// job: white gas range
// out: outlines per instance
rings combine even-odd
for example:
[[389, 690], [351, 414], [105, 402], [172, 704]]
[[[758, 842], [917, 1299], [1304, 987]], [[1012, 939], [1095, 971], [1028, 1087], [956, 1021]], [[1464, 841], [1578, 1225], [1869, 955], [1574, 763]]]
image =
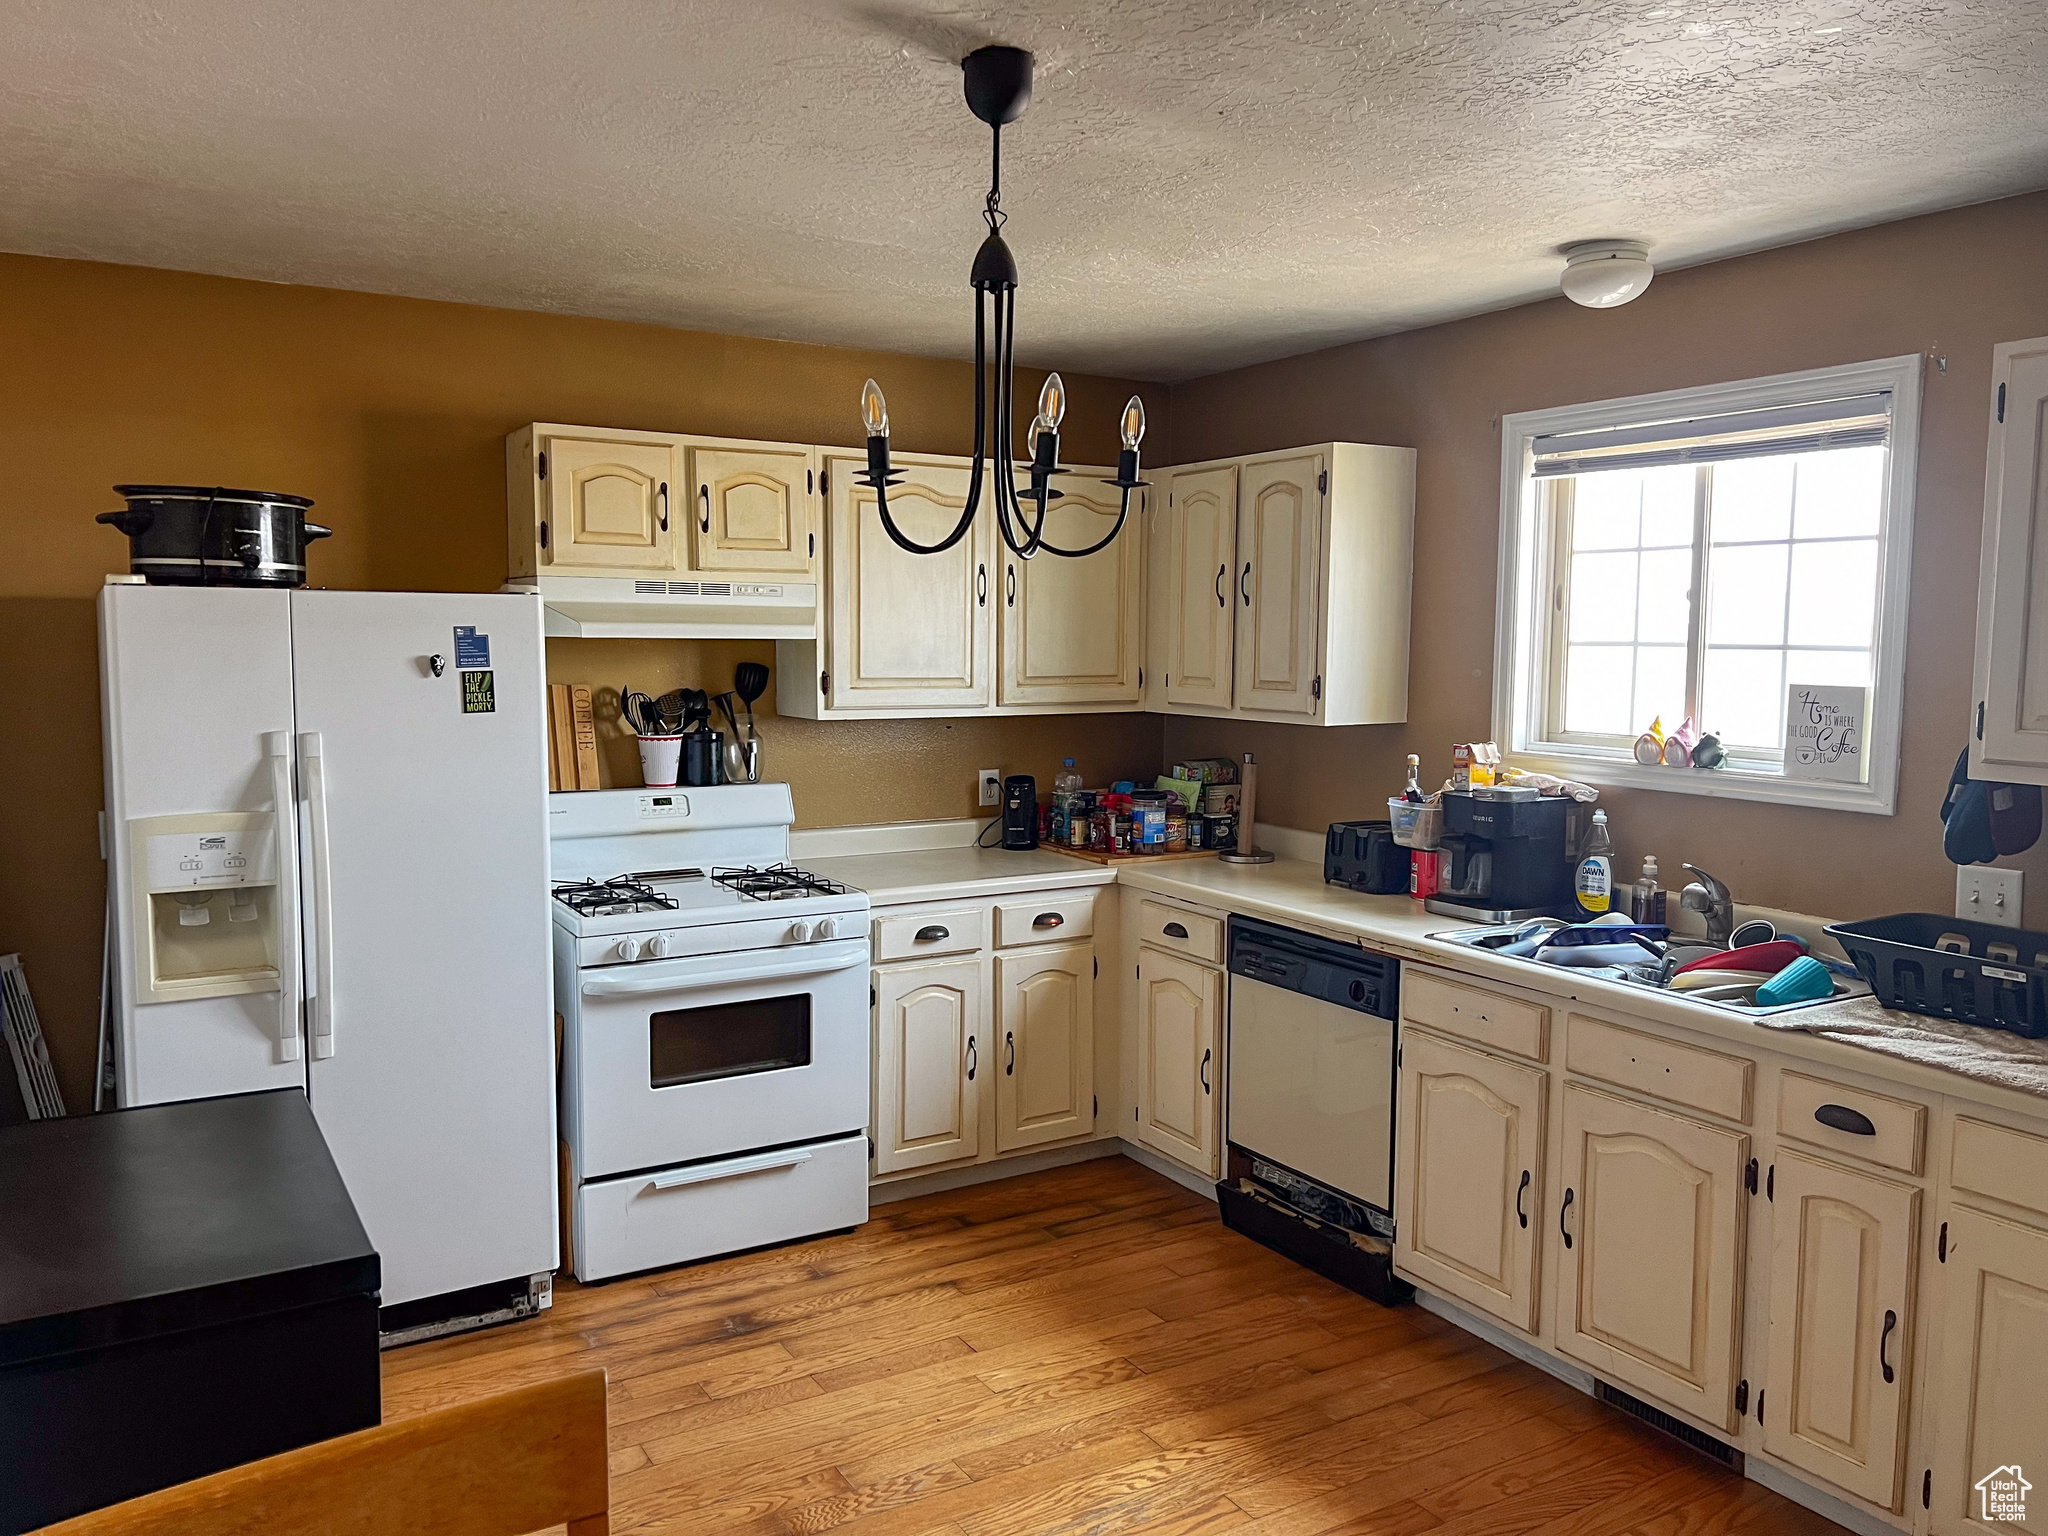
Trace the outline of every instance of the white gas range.
[[566, 793], [550, 796], [556, 999], [563, 1026], [561, 1118], [573, 1192], [571, 1268], [580, 1280], [596, 1280], [856, 1225], [866, 1219], [869, 1086], [868, 897], [787, 865], [793, 806], [786, 784]]

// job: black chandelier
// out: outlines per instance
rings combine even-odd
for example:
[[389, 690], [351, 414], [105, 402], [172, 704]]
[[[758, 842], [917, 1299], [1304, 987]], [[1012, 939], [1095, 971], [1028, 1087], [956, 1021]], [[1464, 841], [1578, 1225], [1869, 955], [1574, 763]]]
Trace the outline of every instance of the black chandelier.
[[[1026, 561], [1042, 550], [1070, 559], [1093, 555], [1117, 539], [1128, 516], [1131, 492], [1148, 484], [1139, 478], [1139, 446], [1145, 431], [1144, 407], [1136, 394], [1126, 403], [1120, 425], [1122, 446], [1116, 478], [1102, 482], [1119, 487], [1122, 493], [1116, 524], [1101, 541], [1082, 549], [1061, 548], [1044, 537], [1047, 506], [1064, 493], [1050, 486], [1052, 476], [1073, 473], [1058, 464], [1059, 427], [1066, 405], [1063, 381], [1055, 371], [1046, 379], [1031, 428], [1030, 485], [1019, 496], [1012, 457], [1016, 264], [1000, 232], [1007, 218], [1000, 206], [1000, 135], [1003, 124], [1019, 119], [1031, 100], [1033, 56], [1022, 49], [987, 45], [962, 60], [966, 101], [975, 115], [993, 129], [992, 175], [983, 216], [989, 230], [972, 265], [970, 282], [975, 294], [975, 407], [974, 452], [968, 497], [957, 526], [937, 544], [920, 544], [906, 536], [891, 517], [886, 491], [901, 480], [890, 472], [888, 410], [881, 390], [871, 377], [864, 385], [859, 409], [867, 437], [868, 467], [859, 483], [874, 490], [883, 527], [897, 546], [919, 555], [939, 554], [953, 547], [969, 530], [981, 506], [987, 438], [987, 310], [993, 297], [995, 388], [994, 497], [998, 527], [1006, 547]], [[1037, 517], [1027, 520], [1020, 500], [1034, 501]]]

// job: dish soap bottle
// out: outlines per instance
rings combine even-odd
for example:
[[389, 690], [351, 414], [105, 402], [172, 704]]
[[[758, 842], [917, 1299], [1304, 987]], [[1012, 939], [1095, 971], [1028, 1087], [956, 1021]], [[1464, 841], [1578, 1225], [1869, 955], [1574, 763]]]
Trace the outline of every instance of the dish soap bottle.
[[1423, 804], [1426, 798], [1420, 790], [1419, 781], [1420, 757], [1416, 754], [1408, 754], [1406, 760], [1406, 783], [1402, 797], [1405, 802], [1411, 804]]
[[1591, 829], [1575, 872], [1574, 891], [1580, 911], [1588, 917], [1598, 918], [1611, 910], [1613, 889], [1612, 847], [1604, 810], [1595, 810]]
[[1642, 874], [1632, 889], [1630, 916], [1634, 922], [1647, 925], [1664, 925], [1667, 921], [1667, 894], [1660, 886], [1657, 859], [1653, 854], [1644, 858]]

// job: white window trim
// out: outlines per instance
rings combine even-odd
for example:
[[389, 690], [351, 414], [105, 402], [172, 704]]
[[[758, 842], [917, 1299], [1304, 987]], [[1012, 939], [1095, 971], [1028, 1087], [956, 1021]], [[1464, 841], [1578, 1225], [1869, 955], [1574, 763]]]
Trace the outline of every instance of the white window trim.
[[[1896, 812], [1923, 358], [1913, 354], [1855, 364], [1502, 416], [1501, 516], [1492, 714], [1494, 740], [1516, 762], [1594, 784], [1889, 815]], [[1864, 393], [1890, 390], [1893, 406], [1880, 569], [1868, 784], [1834, 784], [1796, 780], [1734, 767], [1706, 770], [1645, 767], [1618, 750], [1587, 748], [1567, 753], [1541, 752], [1530, 715], [1532, 667], [1543, 666], [1532, 616], [1543, 599], [1536, 586], [1543, 570], [1539, 485], [1531, 477], [1534, 438], [1544, 435], [1601, 427], [1624, 417], [1666, 413], [1675, 418], [1799, 403], [1822, 393]]]

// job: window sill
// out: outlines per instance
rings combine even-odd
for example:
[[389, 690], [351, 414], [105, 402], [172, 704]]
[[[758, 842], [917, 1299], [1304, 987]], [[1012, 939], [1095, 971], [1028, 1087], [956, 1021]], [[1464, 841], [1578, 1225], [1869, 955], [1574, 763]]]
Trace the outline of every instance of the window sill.
[[1647, 767], [1631, 760], [1531, 747], [1504, 753], [1513, 764], [1599, 787], [1673, 792], [1714, 798], [1835, 810], [1891, 816], [1896, 809], [1893, 797], [1868, 784], [1840, 784], [1803, 780], [1729, 767], [1714, 769]]

